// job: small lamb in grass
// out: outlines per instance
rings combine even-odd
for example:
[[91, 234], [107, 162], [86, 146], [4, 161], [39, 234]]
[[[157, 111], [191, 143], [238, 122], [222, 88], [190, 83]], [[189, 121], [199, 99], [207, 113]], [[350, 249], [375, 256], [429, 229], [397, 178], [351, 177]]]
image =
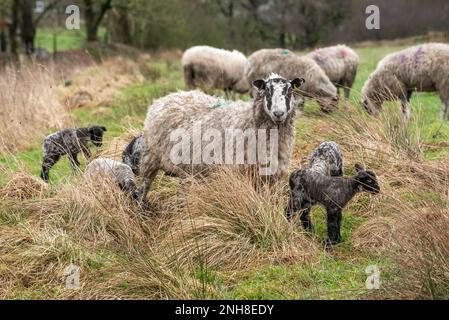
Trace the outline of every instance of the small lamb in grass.
[[48, 183], [50, 169], [58, 162], [63, 155], [68, 155], [70, 161], [74, 170], [80, 166], [80, 164], [77, 158], [78, 153], [82, 152], [86, 158], [90, 158], [91, 155], [88, 146], [89, 141], [93, 143], [96, 147], [101, 147], [103, 142], [103, 136], [107, 129], [102, 126], [94, 126], [86, 128], [70, 129], [65, 129], [47, 136], [44, 140], [43, 145], [43, 161], [41, 173], [41, 178]]
[[301, 210], [301, 214], [300, 218], [303, 226], [306, 230], [313, 231], [313, 226], [310, 215], [312, 206], [316, 205], [320, 205], [324, 206], [327, 212], [327, 221], [328, 243], [333, 245], [341, 242], [341, 231], [342, 211], [353, 197], [358, 193], [363, 192], [368, 192], [374, 194], [379, 194], [380, 188], [375, 173], [371, 171], [366, 171], [359, 163], [355, 167], [357, 174], [351, 178], [337, 177], [328, 176], [312, 170], [297, 170], [291, 176], [289, 181], [291, 193], [291, 196], [285, 213], [288, 220], [291, 221], [293, 216], [296, 212]]
[[84, 175], [88, 180], [95, 181], [94, 179], [101, 178], [111, 179], [113, 181], [124, 191], [130, 194], [134, 199], [138, 199], [138, 193], [134, 174], [132, 171], [131, 167], [126, 164], [114, 160], [103, 158], [98, 158], [90, 163], [86, 168]]
[[122, 155], [122, 162], [130, 166], [134, 174], [137, 176], [139, 175], [139, 167], [142, 154], [144, 146], [144, 143], [143, 134], [140, 134], [140, 135], [134, 138], [129, 144], [124, 151]]
[[338, 144], [332, 141], [326, 141], [317, 148], [314, 151], [311, 155], [309, 161], [309, 169], [316, 172], [329, 176], [343, 176], [343, 156]]

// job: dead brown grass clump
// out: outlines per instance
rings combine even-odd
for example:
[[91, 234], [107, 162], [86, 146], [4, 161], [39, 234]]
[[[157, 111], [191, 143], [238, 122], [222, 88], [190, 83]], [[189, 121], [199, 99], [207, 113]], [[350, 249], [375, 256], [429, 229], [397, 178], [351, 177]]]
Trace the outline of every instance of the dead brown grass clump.
[[48, 185], [40, 179], [36, 177], [31, 175], [24, 171], [20, 171], [13, 174], [11, 178], [7, 184], [0, 190], [0, 197], [5, 198], [9, 198], [19, 200], [23, 200], [42, 197], [48, 190]]
[[261, 184], [252, 178], [229, 169], [224, 169], [203, 180], [193, 180], [185, 192], [186, 206], [181, 216], [174, 217], [174, 221], [164, 241], [164, 247], [170, 247], [175, 251], [169, 258], [181, 265], [189, 265], [193, 262], [202, 263], [212, 268], [218, 268], [223, 270], [238, 269], [270, 262], [275, 264], [280, 262], [305, 263], [312, 261], [317, 255], [318, 249], [314, 242], [287, 222], [282, 212], [286, 202], [284, 190], [286, 186], [279, 184], [271, 186]]

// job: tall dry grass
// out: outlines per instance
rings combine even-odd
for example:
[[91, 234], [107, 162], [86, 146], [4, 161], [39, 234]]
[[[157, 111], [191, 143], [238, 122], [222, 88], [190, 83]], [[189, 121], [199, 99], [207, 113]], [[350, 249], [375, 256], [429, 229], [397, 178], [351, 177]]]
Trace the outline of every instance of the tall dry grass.
[[16, 66], [9, 66], [0, 72], [0, 100], [2, 104], [0, 111], [0, 153], [11, 152], [15, 152], [27, 147], [38, 139], [42, 137], [46, 130], [53, 127], [62, 127], [68, 122], [69, 118], [64, 106], [59, 102], [59, 83], [57, 79], [56, 71], [53, 65], [45, 66], [30, 62], [22, 64], [20, 68]]

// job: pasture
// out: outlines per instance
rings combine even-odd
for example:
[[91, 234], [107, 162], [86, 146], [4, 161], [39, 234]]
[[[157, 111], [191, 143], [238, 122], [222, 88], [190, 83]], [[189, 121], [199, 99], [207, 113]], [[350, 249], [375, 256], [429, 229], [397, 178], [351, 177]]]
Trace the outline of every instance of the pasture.
[[[377, 196], [359, 195], [343, 213], [343, 243], [328, 251], [322, 244], [326, 236], [326, 218], [324, 209], [314, 208], [312, 214], [317, 229], [314, 235], [305, 233], [298, 220], [291, 226], [282, 215], [288, 198], [287, 180], [255, 190], [251, 179], [225, 169], [204, 180], [194, 179], [181, 180], [159, 175], [149, 195], [150, 206], [144, 212], [112, 186], [104, 185], [94, 187], [85, 183], [79, 174], [73, 174], [68, 159], [61, 160], [51, 171], [51, 183], [48, 187], [37, 180], [42, 162], [41, 140], [48, 134], [64, 125], [81, 127], [98, 123], [107, 127], [106, 142], [101, 149], [92, 149], [94, 154], [117, 158], [130, 138], [142, 129], [148, 106], [154, 99], [184, 88], [179, 52], [170, 51], [132, 57], [111, 57], [103, 62], [79, 68], [79, 72], [68, 77], [72, 85], [64, 86], [64, 80], [56, 79], [50, 88], [44, 83], [32, 91], [13, 91], [18, 100], [33, 91], [36, 99], [45, 91], [45, 103], [21, 106], [20, 126], [12, 126], [9, 133], [2, 132], [0, 163], [0, 298], [5, 299], [194, 299], [330, 299], [449, 298], [449, 235], [449, 123], [439, 121], [440, 99], [434, 94], [414, 94], [412, 119], [407, 129], [402, 126], [399, 102], [386, 104], [380, 118], [369, 117], [360, 107], [360, 91], [364, 82], [382, 56], [406, 47], [391, 43], [383, 46], [356, 48], [361, 60], [348, 111], [341, 104], [339, 112], [323, 116], [314, 102], [307, 102], [305, 112], [296, 120], [297, 136], [291, 171], [305, 164], [311, 151], [324, 140], [333, 140], [341, 145], [345, 158], [345, 175], [354, 175], [354, 163], [360, 162], [378, 174], [382, 192]], [[72, 264], [80, 267], [80, 290], [68, 290], [63, 281], [65, 268]], [[56, 107], [78, 91], [87, 91], [96, 97], [78, 108]], [[367, 290], [365, 283], [367, 266], [377, 265], [381, 273], [380, 290]], [[38, 120], [25, 115], [56, 104]], [[51, 70], [36, 66], [29, 66], [43, 80]], [[33, 132], [33, 136], [15, 136], [19, 127]], [[9, 90], [7, 81], [0, 81], [1, 91]]]

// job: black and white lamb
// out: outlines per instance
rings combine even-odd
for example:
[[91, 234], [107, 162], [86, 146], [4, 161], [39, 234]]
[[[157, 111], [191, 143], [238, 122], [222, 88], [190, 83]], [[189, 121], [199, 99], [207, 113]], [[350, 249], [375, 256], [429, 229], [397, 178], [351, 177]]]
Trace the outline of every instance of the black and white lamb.
[[338, 144], [332, 141], [326, 141], [313, 151], [309, 159], [309, 169], [316, 172], [320, 173], [324, 175], [333, 176], [343, 176], [343, 157], [342, 153]]
[[77, 157], [80, 152], [88, 159], [91, 155], [88, 145], [91, 141], [96, 147], [101, 147], [103, 142], [103, 136], [107, 129], [102, 126], [93, 126], [87, 128], [69, 129], [65, 129], [47, 136], [44, 140], [43, 145], [43, 161], [41, 173], [41, 177], [43, 180], [48, 182], [50, 169], [60, 160], [61, 156], [68, 155], [69, 159], [74, 170], [78, 168], [80, 164]]
[[138, 176], [139, 174], [139, 167], [142, 154], [144, 146], [144, 143], [143, 134], [140, 134], [131, 141], [128, 145], [124, 151], [122, 155], [122, 161], [129, 166], [130, 166], [134, 174]]
[[123, 191], [127, 193], [135, 199], [138, 199], [138, 191], [136, 186], [134, 173], [132, 171], [131, 167], [126, 164], [111, 159], [103, 158], [99, 158], [92, 161], [86, 168], [84, 175], [88, 181], [98, 181], [98, 178], [103, 179], [109, 179], [116, 183]]
[[313, 231], [313, 226], [310, 214], [312, 206], [317, 205], [322, 205], [327, 210], [327, 220], [328, 244], [338, 244], [341, 240], [341, 233], [342, 211], [353, 197], [358, 193], [365, 192], [376, 194], [380, 192], [380, 188], [375, 173], [371, 171], [367, 171], [359, 164], [355, 165], [356, 175], [350, 178], [328, 176], [311, 170], [298, 170], [293, 173], [289, 180], [291, 195], [286, 212], [287, 219], [291, 221], [295, 213], [301, 210], [301, 214], [300, 218], [303, 226], [306, 230]]

